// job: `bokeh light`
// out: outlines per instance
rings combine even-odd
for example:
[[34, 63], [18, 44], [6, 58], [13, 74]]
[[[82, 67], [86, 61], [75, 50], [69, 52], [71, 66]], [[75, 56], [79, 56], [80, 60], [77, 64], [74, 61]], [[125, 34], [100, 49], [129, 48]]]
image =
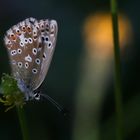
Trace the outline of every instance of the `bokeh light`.
[[[84, 27], [83, 35], [86, 43], [85, 45], [89, 48], [86, 49], [90, 52], [95, 51], [99, 54], [96, 55], [106, 56], [111, 55], [113, 50], [113, 40], [112, 23], [111, 14], [106, 12], [98, 12], [88, 17], [85, 22]], [[133, 35], [132, 27], [130, 21], [125, 15], [121, 14], [119, 16], [119, 24], [118, 22], [119, 30], [119, 35], [120, 47], [123, 47], [130, 43], [132, 41]]]

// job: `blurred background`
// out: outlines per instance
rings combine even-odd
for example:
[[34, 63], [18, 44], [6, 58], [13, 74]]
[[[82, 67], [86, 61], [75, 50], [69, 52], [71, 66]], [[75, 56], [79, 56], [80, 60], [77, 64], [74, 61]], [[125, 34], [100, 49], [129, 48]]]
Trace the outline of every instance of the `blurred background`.
[[[114, 80], [113, 76], [114, 72], [113, 47], [112, 28], [110, 12], [110, 4], [108, 0], [55, 0], [1, 0], [0, 3], [0, 78], [3, 73], [10, 73], [10, 67], [7, 52], [3, 43], [3, 38], [6, 31], [12, 26], [25, 19], [25, 18], [32, 17], [39, 19], [43, 19], [47, 18], [51, 19], [55, 19], [58, 23], [59, 30], [55, 53], [47, 76], [42, 86], [43, 92], [51, 97], [68, 110], [70, 114], [64, 116], [51, 104], [47, 100], [28, 102], [25, 106], [26, 117], [31, 139], [34, 140], [102, 140], [112, 140], [116, 138], [115, 127], [115, 114], [114, 91]], [[119, 10], [119, 29], [121, 53], [122, 75], [123, 104], [124, 116], [124, 124], [125, 140], [139, 140], [140, 138], [139, 132], [140, 128], [140, 69], [139, 65], [140, 59], [140, 18], [139, 14], [140, 10], [140, 1], [136, 0], [131, 1], [129, 0], [126, 1], [118, 0]], [[22, 138], [16, 108], [4, 113], [5, 108], [1, 103], [0, 106], [0, 140], [21, 140]]]

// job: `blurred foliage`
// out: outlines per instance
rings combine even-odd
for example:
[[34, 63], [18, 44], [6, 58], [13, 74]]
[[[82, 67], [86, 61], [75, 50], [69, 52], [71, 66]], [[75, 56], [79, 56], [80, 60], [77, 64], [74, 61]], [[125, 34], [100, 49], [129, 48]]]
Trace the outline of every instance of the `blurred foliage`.
[[1, 91], [3, 95], [3, 96], [4, 97], [0, 98], [0, 102], [4, 104], [5, 106], [9, 106], [8, 107], [5, 111], [7, 111], [16, 106], [19, 107], [23, 107], [23, 106], [25, 103], [24, 99], [24, 95], [20, 90], [17, 85], [17, 81], [11, 76], [7, 74], [3, 74], [2, 78], [1, 87]]

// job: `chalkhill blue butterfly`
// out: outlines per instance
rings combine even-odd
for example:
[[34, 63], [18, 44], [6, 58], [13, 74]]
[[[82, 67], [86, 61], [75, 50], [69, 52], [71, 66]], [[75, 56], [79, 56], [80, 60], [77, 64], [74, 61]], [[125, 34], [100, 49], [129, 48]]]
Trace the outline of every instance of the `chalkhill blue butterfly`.
[[58, 106], [56, 102], [47, 95], [40, 94], [40, 93], [35, 91], [40, 87], [40, 86], [44, 80], [48, 71], [49, 67], [55, 48], [57, 36], [58, 29], [57, 22], [54, 20], [44, 19], [46, 20], [37, 20], [34, 18], [28, 18], [21, 22], [20, 22], [9, 29], [6, 33], [4, 40], [5, 45], [8, 51], [9, 58], [12, 71], [12, 74], [14, 78], [17, 82], [18, 87], [24, 95], [25, 101], [31, 100], [34, 99], [39, 100], [41, 95], [47, 98], [54, 104]]

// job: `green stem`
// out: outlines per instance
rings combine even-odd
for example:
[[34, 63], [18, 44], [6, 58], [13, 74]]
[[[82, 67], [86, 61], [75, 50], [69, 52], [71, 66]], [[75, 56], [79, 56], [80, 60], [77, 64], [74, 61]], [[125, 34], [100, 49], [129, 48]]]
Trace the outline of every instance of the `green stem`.
[[29, 140], [29, 136], [28, 129], [25, 116], [24, 109], [20, 107], [17, 107], [17, 112], [18, 116], [21, 129], [23, 138], [23, 140]]
[[110, 0], [111, 4], [112, 21], [113, 27], [113, 31], [114, 47], [114, 51], [115, 67], [115, 99], [116, 105], [117, 121], [117, 140], [123, 140], [123, 115], [122, 100], [121, 83], [121, 69], [120, 52], [119, 39], [118, 26], [118, 22], [117, 5], [117, 0]]

